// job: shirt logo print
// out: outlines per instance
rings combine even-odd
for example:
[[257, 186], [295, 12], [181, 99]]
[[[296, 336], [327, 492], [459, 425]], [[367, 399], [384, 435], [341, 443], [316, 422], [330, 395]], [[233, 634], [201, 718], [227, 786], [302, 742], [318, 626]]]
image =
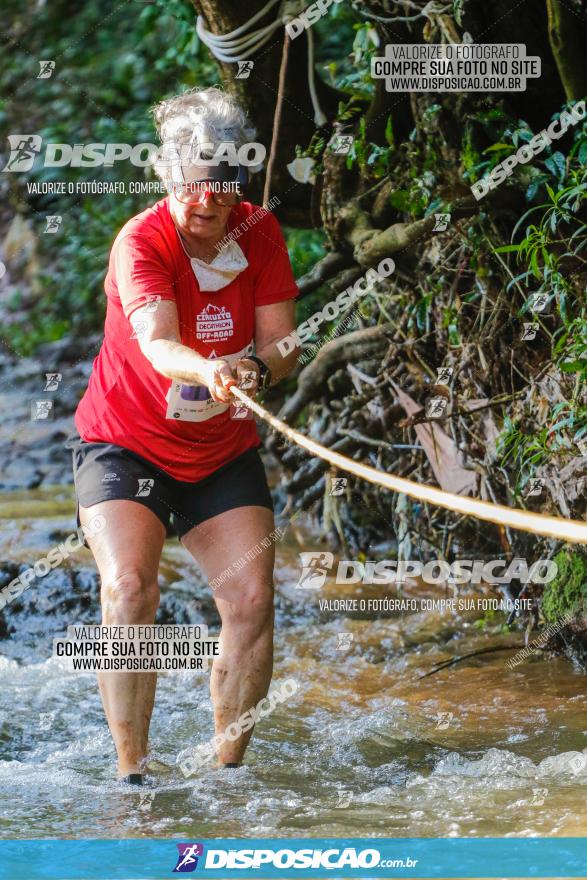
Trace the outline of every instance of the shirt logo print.
[[223, 340], [228, 338], [233, 335], [233, 322], [231, 314], [224, 306], [220, 307], [209, 303], [196, 317], [196, 336], [198, 340], [209, 342]]

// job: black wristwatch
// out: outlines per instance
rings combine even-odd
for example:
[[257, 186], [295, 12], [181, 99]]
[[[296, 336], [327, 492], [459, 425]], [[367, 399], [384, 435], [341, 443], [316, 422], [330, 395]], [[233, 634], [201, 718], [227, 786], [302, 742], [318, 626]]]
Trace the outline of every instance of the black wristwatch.
[[272, 374], [270, 369], [264, 361], [255, 355], [248, 355], [245, 359], [255, 362], [259, 368], [259, 387], [264, 390], [270, 386], [272, 378]]

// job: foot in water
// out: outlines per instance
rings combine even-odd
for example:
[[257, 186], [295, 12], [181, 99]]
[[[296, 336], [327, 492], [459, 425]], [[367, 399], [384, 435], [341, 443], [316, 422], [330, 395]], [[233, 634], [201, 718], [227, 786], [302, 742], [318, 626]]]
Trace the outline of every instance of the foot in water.
[[144, 778], [143, 774], [139, 773], [132, 773], [127, 775], [120, 778], [119, 782], [123, 784], [137, 785], [142, 786]]

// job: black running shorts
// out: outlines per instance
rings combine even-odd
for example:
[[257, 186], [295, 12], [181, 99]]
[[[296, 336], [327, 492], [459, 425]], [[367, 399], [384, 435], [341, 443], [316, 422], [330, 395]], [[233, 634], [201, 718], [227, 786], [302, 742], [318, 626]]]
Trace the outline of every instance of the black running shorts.
[[197, 525], [219, 514], [235, 508], [252, 505], [265, 507], [274, 510], [263, 463], [256, 448], [252, 448], [197, 482], [179, 481], [162, 471], [155, 465], [133, 452], [115, 444], [99, 442], [85, 442], [75, 435], [69, 438], [66, 445], [72, 451], [74, 476], [78, 505], [87, 508], [107, 500], [130, 500], [148, 507], [161, 521], [169, 534], [177, 534], [180, 538]]

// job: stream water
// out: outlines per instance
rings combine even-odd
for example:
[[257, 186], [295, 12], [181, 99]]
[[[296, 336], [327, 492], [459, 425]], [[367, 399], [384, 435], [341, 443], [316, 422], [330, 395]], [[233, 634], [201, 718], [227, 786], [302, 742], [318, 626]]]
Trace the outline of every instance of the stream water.
[[[587, 759], [579, 773], [567, 753], [587, 751], [585, 676], [566, 661], [536, 655], [510, 671], [504, 663], [512, 652], [494, 652], [465, 661], [424, 679], [419, 677], [449, 657], [487, 648], [523, 643], [522, 633], [489, 634], [474, 624], [481, 612], [466, 616], [421, 612], [380, 619], [352, 619], [319, 613], [319, 597], [341, 595], [342, 588], [326, 583], [323, 593], [297, 590], [299, 545], [293, 527], [277, 546], [276, 584], [279, 595], [274, 682], [292, 677], [299, 686], [294, 696], [258, 725], [245, 766], [234, 771], [205, 770], [186, 780], [174, 762], [182, 750], [206, 742], [213, 734], [207, 672], [160, 675], [151, 732], [153, 755], [172, 769], [154, 778], [153, 787], [125, 790], [116, 784], [113, 750], [93, 674], [65, 674], [51, 655], [53, 636], [78, 620], [49, 621], [26, 638], [0, 640], [0, 837], [7, 838], [231, 837], [482, 836], [587, 835]], [[70, 488], [4, 494], [0, 510], [4, 524], [0, 545], [0, 558], [31, 562], [43, 556], [55, 542], [51, 535], [71, 532], [73, 503]], [[175, 540], [167, 542], [161, 572], [163, 591], [194, 594], [207, 590], [200, 572]], [[69, 562], [76, 566], [92, 566], [90, 553], [82, 549]], [[337, 649], [339, 631], [353, 633], [349, 649]], [[434, 595], [438, 588], [418, 586], [418, 596]], [[353, 595], [374, 595], [374, 587], [364, 587]]]

